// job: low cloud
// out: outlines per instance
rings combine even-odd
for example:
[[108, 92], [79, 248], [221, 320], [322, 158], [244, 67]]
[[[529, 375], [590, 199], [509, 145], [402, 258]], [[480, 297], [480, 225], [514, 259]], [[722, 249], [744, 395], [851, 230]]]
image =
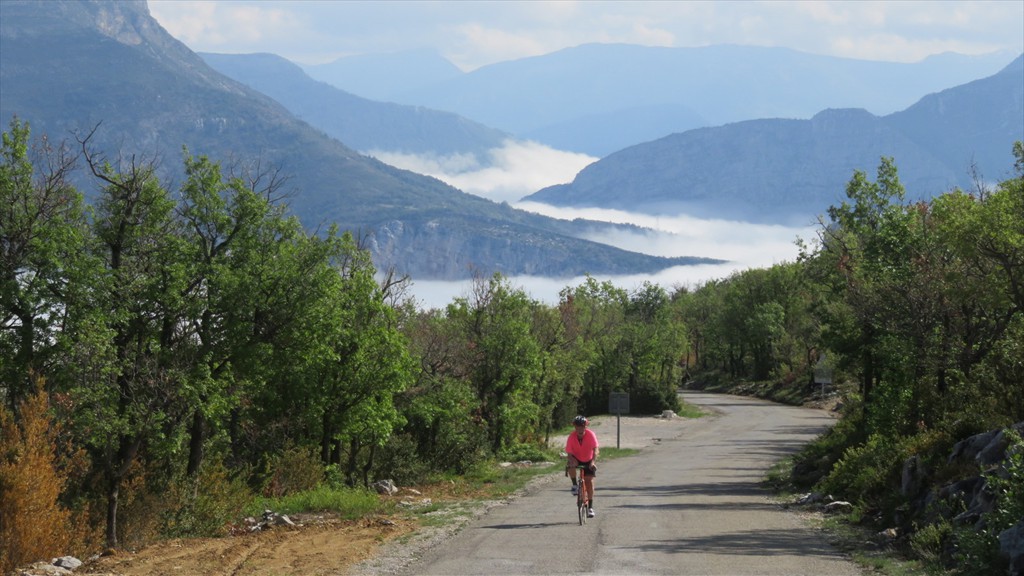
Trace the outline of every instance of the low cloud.
[[[670, 291], [682, 287], [694, 288], [710, 280], [726, 278], [735, 273], [754, 268], [766, 268], [776, 264], [795, 261], [799, 251], [796, 240], [813, 238], [814, 227], [796, 228], [720, 220], [703, 220], [679, 215], [659, 218], [660, 229], [643, 232], [609, 232], [595, 229], [590, 239], [631, 251], [666, 256], [698, 256], [724, 259], [726, 263], [671, 267], [653, 274], [621, 275], [591, 275], [600, 282], [609, 281], [616, 286], [631, 292], [647, 282], [659, 285]], [[411, 291], [421, 308], [442, 308], [458, 297], [468, 297], [473, 281], [415, 281]], [[536, 300], [551, 305], [557, 304], [561, 289], [581, 284], [586, 278], [554, 278], [519, 276], [509, 278], [510, 282]], [[614, 215], [621, 221], [647, 222], [652, 216], [618, 212]], [[567, 217], [572, 216], [573, 210], [548, 207], [547, 212]], [[575, 211], [579, 217], [591, 218], [595, 216], [593, 209]], [[527, 207], [535, 211], [542, 205], [532, 204]]]
[[[712, 279], [725, 278], [734, 273], [753, 268], [764, 268], [794, 259], [798, 256], [797, 238], [811, 239], [816, 226], [791, 227], [724, 220], [700, 219], [685, 214], [653, 215], [606, 209], [557, 207], [535, 202], [518, 202], [521, 198], [547, 186], [571, 181], [579, 171], [597, 159], [584, 155], [556, 150], [536, 143], [509, 141], [488, 153], [490, 165], [482, 166], [472, 154], [432, 157], [379, 152], [369, 154], [394, 166], [435, 177], [465, 191], [500, 202], [505, 201], [517, 208], [551, 217], [570, 220], [578, 218], [600, 222], [636, 225], [644, 230], [622, 230], [596, 224], [583, 238], [635, 252], [661, 256], [694, 256], [726, 260], [723, 264], [672, 267], [655, 274], [619, 276], [593, 275], [599, 281], [610, 281], [621, 289], [632, 290], [649, 281], [671, 290], [681, 286], [693, 287]], [[418, 281], [414, 278], [410, 292], [422, 308], [442, 308], [457, 298], [469, 296], [472, 281]], [[581, 284], [585, 278], [523, 277], [510, 277], [510, 282], [538, 301], [554, 305], [562, 288]]]
[[405, 154], [385, 151], [369, 151], [365, 153], [393, 166], [437, 178], [463, 191], [490, 199], [497, 202], [515, 202], [523, 197], [553, 184], [571, 182], [577, 173], [598, 159], [584, 154], [557, 150], [535, 142], [507, 140], [502, 147], [489, 150], [483, 163], [471, 154], [458, 154], [446, 156]]

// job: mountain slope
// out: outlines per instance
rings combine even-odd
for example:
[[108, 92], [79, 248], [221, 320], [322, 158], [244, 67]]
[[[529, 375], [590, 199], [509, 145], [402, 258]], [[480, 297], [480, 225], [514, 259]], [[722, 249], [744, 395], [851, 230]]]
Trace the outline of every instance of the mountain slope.
[[29, 122], [35, 135], [57, 140], [96, 129], [91, 145], [114, 160], [121, 153], [157, 160], [167, 179], [180, 181], [180, 148], [231, 164], [259, 162], [261, 166], [278, 168], [286, 177], [292, 211], [311, 229], [335, 222], [364, 236], [379, 268], [392, 267], [417, 279], [467, 278], [475, 272], [559, 276], [652, 271], [695, 260], [684, 258], [668, 259], [631, 253], [572, 237], [575, 224], [532, 215], [461, 192], [437, 180], [400, 170], [363, 156], [292, 116], [277, 102], [216, 72], [153, 21], [145, 1], [60, 1], [44, 2], [5, 0], [0, 5], [0, 112], [5, 122], [14, 115]]
[[[557, 148], [602, 155], [678, 131], [760, 118], [807, 119], [825, 108], [864, 108], [875, 114], [887, 114], [910, 106], [924, 95], [994, 74], [1014, 58], [1012, 54], [973, 56], [942, 54], [914, 63], [878, 62], [807, 54], [788, 49], [724, 45], [694, 48], [674, 48], [613, 44], [587, 44], [545, 55], [489, 65], [465, 74], [439, 75], [432, 83], [422, 79], [371, 97], [448, 111], [521, 137], [532, 137]], [[643, 140], [635, 140], [632, 133], [601, 129], [614, 111], [671, 106], [687, 112], [670, 123], [658, 114], [635, 118], [634, 130]], [[370, 98], [358, 88], [365, 82], [357, 69], [349, 68], [347, 77], [323, 78], [339, 87]], [[362, 74], [382, 76], [389, 67], [369, 67]]]
[[272, 98], [283, 105], [295, 116], [323, 130], [329, 135], [360, 151], [383, 151], [433, 155], [474, 154], [481, 162], [489, 149], [500, 147], [510, 135], [449, 113], [417, 107], [372, 101], [349, 93], [311, 78], [297, 65], [279, 56], [268, 54], [235, 55], [202, 53], [201, 58], [214, 69]]
[[756, 120], [688, 131], [622, 150], [588, 166], [569, 184], [550, 187], [528, 196], [528, 200], [563, 206], [589, 206], [629, 209], [653, 214], [683, 212], [701, 216], [774, 223], [808, 223], [844, 196], [845, 186], [856, 169], [873, 176], [882, 156], [894, 156], [909, 197], [928, 197], [956, 186], [967, 188], [973, 186], [972, 163], [984, 174], [998, 178], [1012, 165], [1012, 143], [1024, 137], [1024, 57], [1019, 58], [996, 75], [926, 97], [905, 111], [880, 118], [860, 109], [826, 110], [807, 120]]

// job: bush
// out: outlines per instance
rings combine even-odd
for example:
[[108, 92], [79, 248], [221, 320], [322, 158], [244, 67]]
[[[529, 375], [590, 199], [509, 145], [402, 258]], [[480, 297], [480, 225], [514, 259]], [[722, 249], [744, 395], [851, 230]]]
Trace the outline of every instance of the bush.
[[986, 474], [988, 488], [995, 498], [995, 505], [992, 511], [983, 515], [980, 523], [984, 527], [976, 530], [974, 526], [961, 528], [956, 531], [958, 546], [956, 555], [957, 563], [957, 573], [967, 576], [1007, 573], [1009, 562], [999, 554], [998, 535], [1024, 518], [1024, 441], [1011, 430], [1008, 432], [1011, 442], [1007, 452], [1008, 457], [1004, 466]]
[[388, 440], [387, 444], [379, 452], [375, 460], [374, 475], [376, 479], [390, 479], [400, 485], [418, 484], [430, 471], [429, 463], [419, 458], [416, 452], [417, 448], [416, 442], [407, 434], [393, 434]]
[[540, 445], [529, 443], [517, 443], [503, 449], [499, 457], [502, 460], [512, 462], [530, 461], [533, 462], [556, 461], [560, 459], [550, 450]]
[[917, 558], [919, 558], [929, 566], [940, 568], [947, 559], [947, 552], [953, 533], [953, 528], [949, 521], [944, 519], [936, 523], [928, 525], [914, 531], [910, 538], [910, 549]]
[[891, 514], [899, 504], [899, 495], [898, 488], [902, 464], [907, 456], [904, 445], [905, 439], [898, 438], [894, 439], [876, 433], [864, 444], [848, 448], [841, 458], [821, 483], [822, 490], [847, 500], [851, 500], [872, 510], [884, 510]]
[[56, 467], [57, 437], [60, 424], [51, 421], [49, 414], [49, 397], [39, 386], [39, 390], [20, 405], [20, 418], [16, 423], [14, 416], [0, 406], [0, 544], [0, 573], [6, 573], [23, 564], [68, 553], [72, 544], [71, 513], [59, 504], [59, 497], [66, 481], [58, 475]]
[[325, 477], [325, 472], [319, 456], [314, 448], [308, 447], [292, 447], [272, 456], [268, 464], [268, 477], [263, 490], [264, 495], [274, 497], [300, 492], [311, 489], [321, 484]]
[[793, 458], [793, 474], [792, 481], [795, 487], [806, 489], [817, 484], [830, 473], [835, 465], [843, 456], [849, 447], [858, 445], [867, 439], [864, 433], [863, 414], [857, 399], [853, 399], [847, 406], [844, 417], [828, 430], [807, 445]]
[[229, 527], [241, 517], [245, 508], [252, 500], [253, 496], [244, 479], [240, 477], [232, 478], [227, 469], [221, 462], [206, 464], [197, 479], [183, 479], [173, 484], [168, 492], [171, 508], [165, 515], [162, 533], [166, 536], [224, 536]]

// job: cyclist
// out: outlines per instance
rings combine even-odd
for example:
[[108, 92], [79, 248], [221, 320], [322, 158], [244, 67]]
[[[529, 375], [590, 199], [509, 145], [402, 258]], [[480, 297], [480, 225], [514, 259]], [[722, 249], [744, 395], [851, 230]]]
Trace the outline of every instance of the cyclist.
[[596, 516], [593, 507], [594, 495], [593, 480], [596, 475], [596, 459], [599, 454], [599, 443], [596, 435], [588, 426], [589, 422], [586, 417], [579, 415], [573, 419], [574, 431], [567, 437], [565, 449], [568, 461], [567, 471], [571, 478], [573, 496], [578, 494], [579, 486], [576, 475], [577, 465], [584, 465], [586, 469], [583, 474], [583, 484], [589, 499], [587, 517], [592, 518]]

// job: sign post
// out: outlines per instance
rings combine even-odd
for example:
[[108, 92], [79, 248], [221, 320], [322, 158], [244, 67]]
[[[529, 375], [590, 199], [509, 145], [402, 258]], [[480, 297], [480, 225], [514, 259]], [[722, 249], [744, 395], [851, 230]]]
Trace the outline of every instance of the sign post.
[[611, 392], [609, 398], [609, 412], [615, 414], [617, 418], [616, 448], [620, 448], [621, 414], [629, 414], [629, 393]]
[[822, 353], [813, 370], [814, 380], [814, 384], [821, 384], [821, 399], [825, 400], [825, 387], [832, 384], [832, 369], [828, 366], [825, 353]]

